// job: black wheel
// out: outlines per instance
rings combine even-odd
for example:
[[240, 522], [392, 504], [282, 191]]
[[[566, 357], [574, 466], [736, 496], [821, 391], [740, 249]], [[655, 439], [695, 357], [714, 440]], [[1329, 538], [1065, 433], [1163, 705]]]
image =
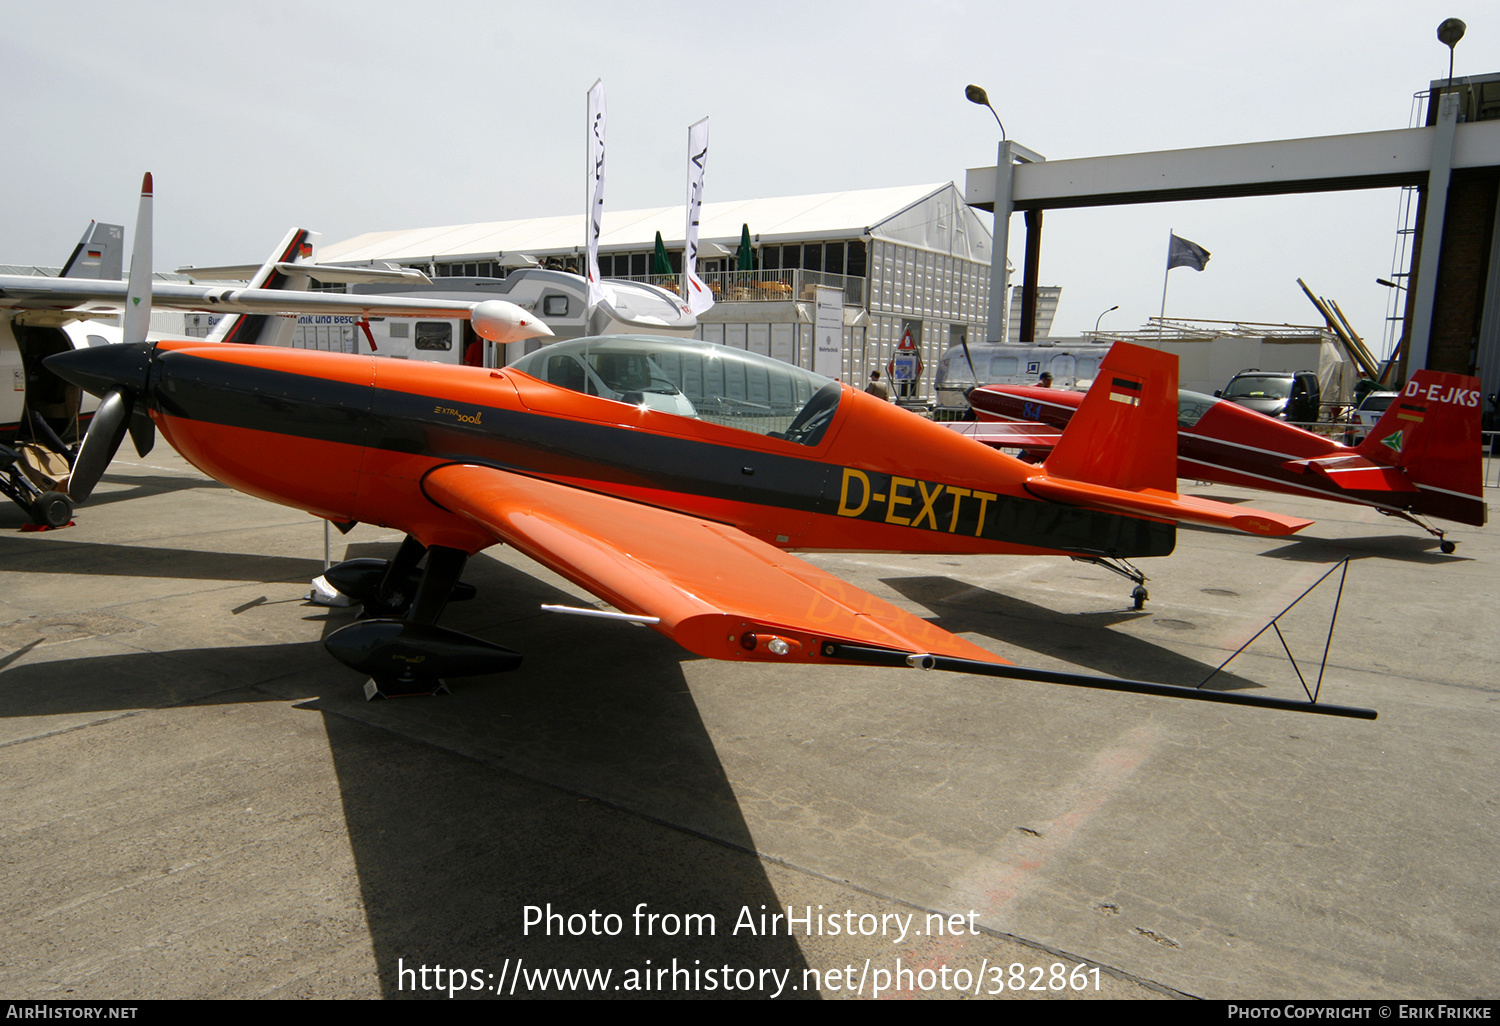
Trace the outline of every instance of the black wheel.
[[31, 507], [32, 516], [36, 523], [52, 528], [60, 528], [65, 526], [72, 520], [73, 504], [68, 496], [55, 490], [40, 496]]
[[1142, 586], [1136, 586], [1131, 593], [1131, 597], [1133, 601], [1133, 608], [1138, 611], [1143, 609], [1144, 604], [1149, 597], [1147, 590]]
[[1448, 540], [1442, 540], [1440, 543], [1440, 551], [1445, 554], [1452, 554], [1456, 549], [1456, 543]]

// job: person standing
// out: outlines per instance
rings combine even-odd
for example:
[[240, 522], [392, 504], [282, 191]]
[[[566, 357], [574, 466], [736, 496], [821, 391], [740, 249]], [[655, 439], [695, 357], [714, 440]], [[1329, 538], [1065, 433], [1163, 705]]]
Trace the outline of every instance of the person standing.
[[890, 401], [891, 397], [889, 386], [882, 380], [879, 370], [873, 370], [870, 376], [870, 384], [866, 387], [865, 392], [885, 401]]

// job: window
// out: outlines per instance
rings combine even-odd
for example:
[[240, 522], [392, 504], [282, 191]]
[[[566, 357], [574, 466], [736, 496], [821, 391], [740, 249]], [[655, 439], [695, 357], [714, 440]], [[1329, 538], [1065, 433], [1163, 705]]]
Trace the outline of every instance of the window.
[[569, 302], [567, 296], [555, 294], [543, 296], [543, 317], [564, 317], [568, 315]]
[[857, 277], [865, 277], [867, 272], [866, 257], [866, 243], [862, 240], [851, 240], [848, 245], [847, 263], [845, 273], [850, 276]]
[[448, 351], [452, 349], [452, 325], [448, 322], [432, 322], [418, 321], [416, 327], [415, 348], [419, 350], [432, 351]]
[[825, 244], [824, 268], [828, 273], [844, 274], [844, 243], [839, 242]]

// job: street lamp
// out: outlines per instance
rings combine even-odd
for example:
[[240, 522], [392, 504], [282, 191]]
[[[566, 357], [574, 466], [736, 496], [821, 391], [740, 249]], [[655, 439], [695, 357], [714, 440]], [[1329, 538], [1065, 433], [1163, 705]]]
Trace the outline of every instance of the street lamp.
[[[1002, 143], [1007, 138], [1003, 124], [988, 99], [986, 91], [978, 85], [971, 84], [966, 86], [965, 93], [966, 97], [970, 102], [987, 107], [991, 112], [1000, 128], [1002, 135]], [[1460, 36], [1462, 33], [1462, 28], [1460, 28]]]
[[998, 147], [994, 195], [994, 220], [986, 329], [986, 341], [996, 343], [1004, 341], [1005, 307], [1008, 282], [1007, 278], [1009, 221], [1012, 208], [1011, 198], [1013, 147], [1007, 139], [1003, 123], [990, 103], [986, 91], [980, 86], [971, 83], [965, 90], [965, 96], [971, 103], [984, 106], [991, 111], [1001, 131], [1002, 139]]
[[1097, 319], [1096, 317], [1096, 326], [1094, 330], [1095, 337], [1099, 332], [1099, 326], [1103, 316], [1110, 312], [1119, 309], [1118, 304], [1101, 313]]
[[1466, 25], [1462, 20], [1455, 18], [1448, 18], [1437, 27], [1437, 38], [1450, 49], [1450, 62], [1448, 76], [1448, 87], [1452, 88], [1454, 49], [1465, 33]]

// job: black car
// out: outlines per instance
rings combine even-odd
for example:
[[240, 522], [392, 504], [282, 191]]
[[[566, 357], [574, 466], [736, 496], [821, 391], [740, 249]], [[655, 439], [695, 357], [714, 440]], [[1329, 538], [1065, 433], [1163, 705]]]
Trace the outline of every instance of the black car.
[[1243, 371], [1235, 375], [1224, 389], [1214, 392], [1217, 396], [1265, 415], [1289, 421], [1310, 423], [1318, 420], [1321, 397], [1320, 383], [1316, 374], [1310, 371], [1282, 372], [1268, 372], [1251, 369]]

